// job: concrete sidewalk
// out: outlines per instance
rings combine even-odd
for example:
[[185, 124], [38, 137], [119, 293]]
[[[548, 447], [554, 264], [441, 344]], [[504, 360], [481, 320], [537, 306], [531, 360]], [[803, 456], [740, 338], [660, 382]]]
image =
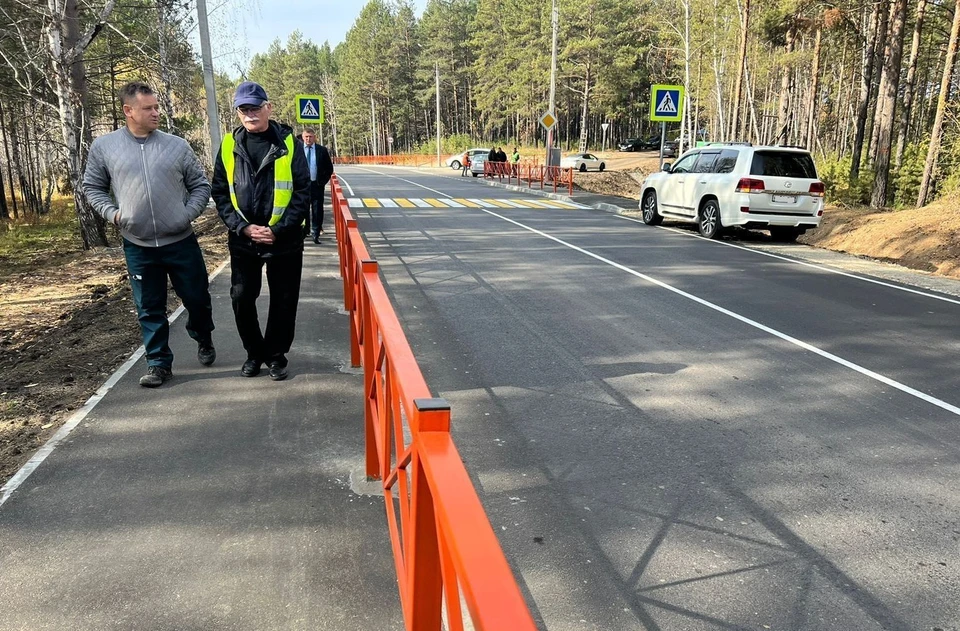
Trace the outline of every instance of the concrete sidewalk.
[[[186, 334], [184, 314], [171, 327], [175, 379], [152, 391], [137, 385], [146, 363], [139, 360], [0, 508], [0, 629], [149, 629], [153, 630], [274, 629], [385, 630], [403, 627], [382, 498], [358, 494], [351, 487], [363, 488], [363, 459], [362, 376], [349, 368], [348, 321], [342, 311], [342, 286], [332, 233], [318, 246], [307, 243], [298, 320], [287, 382], [272, 382], [265, 373], [250, 380], [238, 374], [245, 355], [236, 332], [229, 296], [229, 265], [212, 283], [218, 361], [211, 368], [198, 365], [195, 344]], [[261, 324], [265, 323], [265, 300], [261, 300]]]

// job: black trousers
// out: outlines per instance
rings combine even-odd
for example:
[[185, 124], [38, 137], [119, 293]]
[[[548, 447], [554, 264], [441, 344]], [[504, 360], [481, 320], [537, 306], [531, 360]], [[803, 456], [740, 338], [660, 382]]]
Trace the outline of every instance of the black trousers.
[[324, 204], [325, 186], [317, 181], [311, 181], [310, 188], [310, 217], [309, 221], [310, 227], [310, 233], [313, 238], [317, 238], [321, 230], [324, 216]]
[[[286, 353], [290, 350], [294, 337], [304, 252], [301, 250], [288, 254], [266, 258], [240, 252], [231, 252], [231, 297], [237, 328], [248, 358], [264, 362], [280, 361], [283, 366], [287, 365]], [[261, 332], [256, 302], [262, 290], [262, 269], [265, 264], [269, 291], [269, 308], [265, 333]]]

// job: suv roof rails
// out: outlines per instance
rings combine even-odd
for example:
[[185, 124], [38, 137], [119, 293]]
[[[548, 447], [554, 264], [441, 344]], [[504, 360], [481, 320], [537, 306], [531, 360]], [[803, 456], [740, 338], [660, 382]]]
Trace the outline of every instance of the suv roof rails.
[[808, 149], [804, 146], [798, 145], [780, 144], [779, 144], [775, 146], [777, 147], [784, 148], [792, 148], [804, 150]]
[[750, 146], [754, 145], [750, 142], [742, 141], [719, 141], [713, 142], [706, 143], [706, 146], [720, 146], [729, 145]]

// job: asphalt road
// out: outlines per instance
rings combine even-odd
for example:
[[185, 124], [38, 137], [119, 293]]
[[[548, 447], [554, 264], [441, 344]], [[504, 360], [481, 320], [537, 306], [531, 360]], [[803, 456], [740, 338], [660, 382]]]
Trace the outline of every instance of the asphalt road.
[[811, 630], [955, 630], [960, 628], [960, 395], [956, 377], [960, 347], [960, 298], [804, 264], [786, 257], [696, 238], [690, 231], [646, 227], [635, 220], [596, 210], [501, 207], [370, 207], [362, 199], [536, 200], [468, 178], [384, 168], [339, 167], [338, 171], [372, 253], [377, 258], [394, 304], [432, 390], [452, 403], [454, 437], [540, 625], [552, 631], [772, 629]]

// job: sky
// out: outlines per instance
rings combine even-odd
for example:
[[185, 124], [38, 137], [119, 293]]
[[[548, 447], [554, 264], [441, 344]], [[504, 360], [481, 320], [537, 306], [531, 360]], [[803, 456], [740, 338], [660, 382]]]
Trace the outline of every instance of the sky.
[[[368, 0], [248, 0], [241, 2], [230, 0], [207, 0], [211, 24], [211, 37], [215, 66], [231, 66], [221, 69], [232, 75], [238, 75], [237, 64], [246, 67], [254, 54], [265, 52], [272, 42], [278, 38], [284, 43], [293, 31], [300, 30], [306, 38], [319, 45], [328, 40], [332, 47], [343, 41], [347, 32], [353, 25]], [[427, 0], [413, 0], [419, 18], [427, 4]], [[217, 33], [219, 29], [221, 34], [219, 43]], [[216, 63], [218, 55], [223, 63]]]

